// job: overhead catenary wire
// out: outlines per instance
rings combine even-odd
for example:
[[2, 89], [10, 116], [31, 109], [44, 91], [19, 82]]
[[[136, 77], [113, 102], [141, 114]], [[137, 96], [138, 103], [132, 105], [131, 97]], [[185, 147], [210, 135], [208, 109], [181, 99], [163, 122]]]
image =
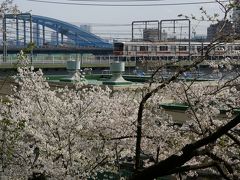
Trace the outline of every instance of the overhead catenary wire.
[[[210, 4], [217, 3], [217, 1], [207, 1], [189, 2], [171, 3], [154, 3], [136, 4], [111, 4], [99, 3], [101, 4], [93, 3], [83, 3], [65, 2], [58, 1], [40, 0], [27, 0], [27, 1], [43, 3], [53, 4], [70, 5], [88, 6], [100, 6], [123, 7], [135, 7], [140, 6], [138, 7], [151, 6], [182, 6], [187, 5]], [[219, 1], [222, 2], [229, 2], [226, 0], [222, 0], [224, 1]]]
[[81, 2], [115, 2], [113, 3], [118, 2], [152, 2], [167, 1], [165, 0], [65, 0], [68, 1], [74, 1], [78, 2], [76, 1]]
[[[130, 22], [129, 24], [123, 24], [109, 23], [82, 23], [79, 25], [87, 25], [99, 27], [109, 27], [107, 26], [113, 27], [126, 26], [126, 27], [131, 26]], [[75, 24], [74, 22], [73, 24]]]

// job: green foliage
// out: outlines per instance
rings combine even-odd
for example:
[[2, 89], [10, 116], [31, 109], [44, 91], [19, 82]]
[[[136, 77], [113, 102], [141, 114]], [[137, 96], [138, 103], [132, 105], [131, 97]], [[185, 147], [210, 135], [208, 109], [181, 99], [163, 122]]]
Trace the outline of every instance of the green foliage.
[[31, 53], [31, 52], [36, 46], [34, 42], [29, 42], [31, 43], [28, 43], [27, 47], [23, 49], [23, 52], [26, 54]]

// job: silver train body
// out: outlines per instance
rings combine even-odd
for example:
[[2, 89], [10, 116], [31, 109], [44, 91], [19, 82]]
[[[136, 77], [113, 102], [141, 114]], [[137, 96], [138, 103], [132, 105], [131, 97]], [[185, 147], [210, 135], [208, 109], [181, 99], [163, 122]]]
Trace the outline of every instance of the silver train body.
[[232, 43], [226, 43], [214, 44], [214, 46], [208, 42], [191, 42], [189, 47], [189, 42], [171, 42], [167, 41], [157, 42], [151, 42], [141, 41], [133, 42], [118, 42], [114, 43], [114, 52], [113, 50], [114, 55], [122, 57], [148, 58], [155, 59], [169, 59], [173, 58], [184, 59], [188, 59], [190, 55], [192, 57], [197, 57], [205, 55], [207, 51], [209, 51], [208, 55], [209, 59], [215, 60], [224, 58], [225, 57], [229, 57], [233, 59], [239, 59], [240, 53], [240, 41], [236, 41]]

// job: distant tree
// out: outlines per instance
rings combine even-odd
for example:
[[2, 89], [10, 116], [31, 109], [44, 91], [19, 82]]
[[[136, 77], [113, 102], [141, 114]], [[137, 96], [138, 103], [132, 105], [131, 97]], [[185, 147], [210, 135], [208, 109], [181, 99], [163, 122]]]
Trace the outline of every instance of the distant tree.
[[19, 13], [19, 11], [17, 5], [16, 6], [13, 2], [13, 0], [5, 0], [1, 2], [0, 7], [0, 19], [2, 19], [4, 15], [5, 14], [10, 13], [15, 14]]

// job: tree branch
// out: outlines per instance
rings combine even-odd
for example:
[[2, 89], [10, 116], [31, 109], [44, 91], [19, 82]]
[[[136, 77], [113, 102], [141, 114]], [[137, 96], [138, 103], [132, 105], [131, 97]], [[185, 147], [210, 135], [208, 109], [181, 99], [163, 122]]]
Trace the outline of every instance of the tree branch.
[[173, 170], [169, 171], [167, 175], [175, 174], [177, 173], [181, 173], [193, 170], [205, 169], [211, 167], [216, 167], [217, 163], [218, 162], [212, 161], [214, 162], [210, 162], [202, 164], [188, 165], [176, 168]]
[[210, 135], [195, 142], [187, 145], [182, 148], [182, 154], [180, 155], [175, 155], [177, 154], [172, 155], [164, 160], [155, 165], [151, 166], [136, 174], [131, 178], [132, 180], [143, 179], [147, 180], [151, 180], [158, 177], [164, 176], [174, 169], [180, 167], [191, 159], [195, 156], [197, 155], [197, 150], [202, 147], [208, 144], [213, 143], [219, 138], [225, 134], [231, 129], [233, 128], [240, 123], [240, 115], [239, 113], [236, 117], [226, 124]]
[[239, 146], [240, 146], [240, 140], [239, 140], [233, 135], [229, 133], [226, 133], [227, 136], [231, 139]]
[[233, 170], [230, 164], [221, 158], [214, 154], [208, 151], [204, 153], [213, 160], [218, 162], [223, 163], [223, 164], [226, 168], [228, 171], [228, 172], [232, 174], [233, 172]]

